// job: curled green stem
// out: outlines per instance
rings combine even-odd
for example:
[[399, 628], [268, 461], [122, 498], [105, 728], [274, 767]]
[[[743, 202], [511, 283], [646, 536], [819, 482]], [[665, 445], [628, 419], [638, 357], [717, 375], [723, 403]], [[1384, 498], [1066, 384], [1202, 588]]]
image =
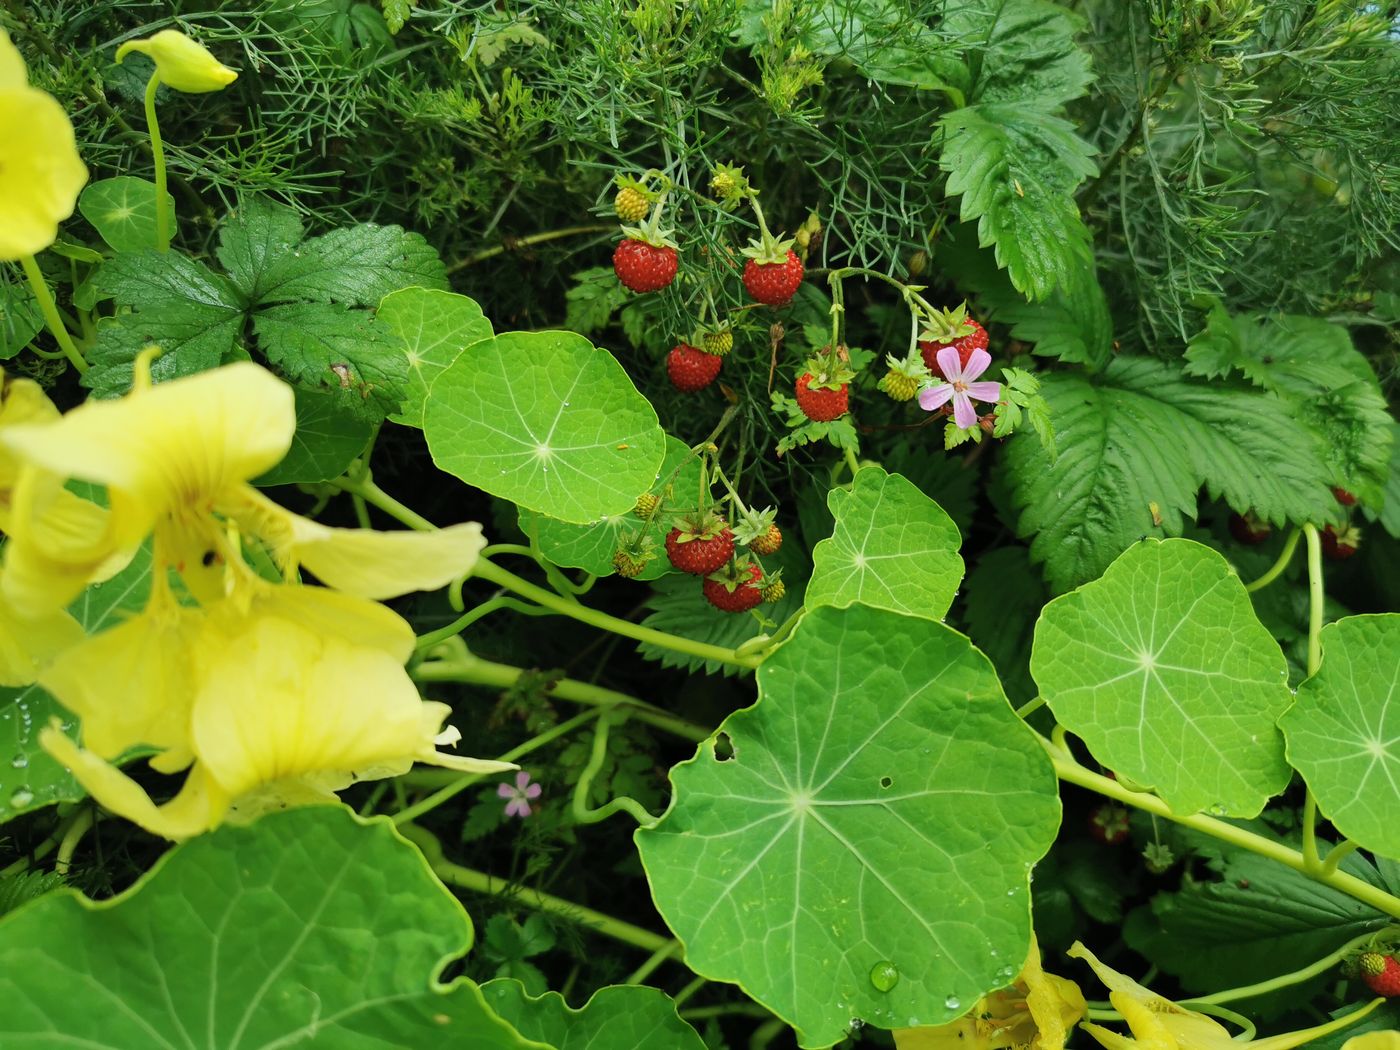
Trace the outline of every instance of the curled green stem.
[[1246, 585], [1246, 590], [1252, 593], [1267, 587], [1283, 572], [1291, 560], [1296, 549], [1302, 533], [1300, 529], [1294, 528], [1290, 533], [1278, 558], [1272, 566], [1264, 574], [1254, 581]]
[[607, 757], [607, 744], [611, 721], [617, 716], [609, 710], [598, 720], [589, 761], [579, 776], [572, 798], [571, 811], [574, 818], [580, 824], [599, 823], [619, 812], [625, 812], [644, 828], [653, 827], [660, 818], [649, 813], [639, 802], [627, 796], [617, 796], [598, 808], [590, 808], [587, 800], [593, 781]]

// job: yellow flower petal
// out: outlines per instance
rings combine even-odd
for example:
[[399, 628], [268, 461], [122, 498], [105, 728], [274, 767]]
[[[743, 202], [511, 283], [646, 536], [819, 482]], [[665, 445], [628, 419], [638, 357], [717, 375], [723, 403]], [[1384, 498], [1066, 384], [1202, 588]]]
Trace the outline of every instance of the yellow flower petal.
[[47, 664], [62, 652], [84, 640], [83, 627], [65, 610], [35, 617], [22, 615], [0, 594], [0, 686], [20, 686], [32, 683]]
[[1019, 980], [1026, 990], [1026, 1001], [1037, 1032], [1036, 1050], [1063, 1050], [1069, 1029], [1087, 1013], [1087, 1004], [1081, 991], [1073, 981], [1047, 973], [1042, 968], [1038, 943], [1033, 935], [1030, 950]]
[[178, 795], [163, 805], [157, 806], [141, 786], [110, 764], [91, 752], [79, 748], [54, 724], [40, 731], [40, 743], [54, 759], [71, 770], [78, 781], [96, 801], [111, 811], [163, 837], [178, 841], [200, 834], [218, 825], [228, 808], [229, 798], [197, 765], [190, 773]]
[[145, 39], [130, 41], [120, 46], [116, 54], [118, 64], [132, 51], [143, 53], [153, 60], [162, 83], [184, 93], [206, 93], [221, 90], [236, 79], [238, 74], [233, 70], [221, 64], [204, 46], [177, 30], [167, 29]]
[[0, 442], [30, 463], [63, 478], [78, 478], [107, 486], [115, 540], [119, 546], [139, 543], [166, 514], [204, 514], [240, 484], [274, 466], [289, 449], [295, 426], [292, 388], [253, 362], [242, 362], [168, 382], [109, 401], [89, 401], [48, 425], [22, 425], [0, 429]]
[[27, 87], [0, 91], [0, 261], [15, 261], [45, 249], [56, 240], [59, 224], [73, 213], [79, 192], [88, 180], [88, 172], [78, 154], [72, 125], [59, 103], [45, 92]]
[[0, 26], [0, 91], [23, 89], [28, 86], [26, 67], [20, 54], [11, 41], [6, 31]]
[[108, 511], [64, 488], [60, 477], [26, 468], [12, 494], [11, 513], [5, 527], [10, 537], [4, 548], [4, 572], [0, 579], [0, 589], [13, 606], [31, 616], [55, 612], [68, 606], [88, 584], [109, 578], [127, 564], [140, 542], [122, 548], [115, 544]]
[[467, 523], [428, 532], [407, 531], [381, 532], [365, 529], [330, 528], [290, 512], [249, 488], [238, 502], [222, 509], [247, 529], [265, 540], [284, 564], [298, 562], [328, 586], [360, 597], [382, 600], [415, 591], [437, 589], [470, 572], [485, 542], [479, 523]]
[[[316, 586], [264, 584], [258, 588], [238, 617], [274, 617], [297, 624], [316, 635], [336, 639], [352, 647], [379, 650], [390, 656], [397, 665], [405, 664], [412, 653], [417, 640], [412, 627], [401, 617], [383, 605]], [[230, 633], [242, 632], [244, 625], [232, 618], [237, 605], [230, 603], [214, 612], [222, 621], [222, 629]]]
[[895, 1030], [893, 1034], [897, 1050], [990, 1050], [992, 1041], [979, 1032], [975, 1021], [970, 1015], [956, 1021], [937, 1026], [927, 1026]]
[[[6, 376], [0, 369], [0, 430], [18, 424], [51, 422], [59, 417], [58, 411], [40, 387], [34, 381]], [[0, 447], [0, 529], [4, 529], [8, 513], [12, 490], [17, 482], [23, 463], [5, 447]]]
[[1350, 1038], [1342, 1045], [1342, 1050], [1400, 1050], [1400, 1031], [1392, 1030], [1388, 1031], [1374, 1031]]

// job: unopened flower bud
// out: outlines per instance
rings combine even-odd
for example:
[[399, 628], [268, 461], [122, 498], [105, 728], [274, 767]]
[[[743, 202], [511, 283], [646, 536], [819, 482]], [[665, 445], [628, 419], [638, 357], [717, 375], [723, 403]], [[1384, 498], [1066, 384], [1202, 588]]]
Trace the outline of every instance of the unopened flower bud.
[[205, 47], [178, 30], [166, 29], [146, 39], [130, 41], [120, 46], [116, 54], [116, 60], [119, 64], [129, 52], [135, 51], [146, 55], [154, 61], [160, 82], [176, 90], [187, 93], [207, 93], [221, 90], [236, 79], [238, 74], [218, 61]]

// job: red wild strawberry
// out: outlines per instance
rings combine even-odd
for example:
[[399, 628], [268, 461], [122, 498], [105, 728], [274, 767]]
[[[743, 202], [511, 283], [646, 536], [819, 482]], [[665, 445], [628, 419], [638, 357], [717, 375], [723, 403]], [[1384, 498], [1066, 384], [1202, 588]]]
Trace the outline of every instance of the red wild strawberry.
[[812, 386], [816, 377], [810, 372], [806, 372], [797, 380], [795, 391], [795, 397], [801, 411], [811, 420], [822, 422], [835, 420], [847, 412], [849, 401], [848, 384], [843, 383], [835, 387]]
[[679, 390], [686, 392], [696, 392], [706, 387], [720, 374], [722, 358], [704, 352], [688, 344], [682, 343], [673, 348], [667, 356], [667, 371], [672, 384]]
[[711, 605], [724, 612], [741, 613], [754, 608], [763, 601], [763, 589], [760, 584], [763, 574], [761, 567], [755, 564], [739, 564], [726, 571], [707, 576], [702, 585], [704, 595]]
[[1129, 833], [1129, 813], [1125, 807], [1112, 803], [1104, 803], [1093, 810], [1090, 817], [1089, 831], [1096, 840], [1107, 845], [1117, 845], [1127, 840]]
[[618, 244], [613, 257], [613, 264], [616, 275], [623, 285], [632, 291], [642, 293], [658, 291], [670, 285], [678, 272], [678, 254], [674, 247], [650, 244], [645, 241], [636, 239], [625, 239]]
[[727, 562], [734, 552], [734, 536], [727, 523], [712, 511], [700, 516], [699, 520], [688, 519], [669, 532], [665, 540], [665, 547], [669, 560], [674, 567], [689, 574], [704, 576], [716, 571]]
[[925, 364], [935, 376], [946, 379], [937, 361], [937, 352], [947, 346], [951, 346], [958, 350], [961, 367], [966, 367], [974, 351], [978, 349], [987, 349], [989, 342], [986, 330], [975, 320], [967, 319], [962, 323], [962, 327], [971, 329], [970, 333], [958, 336], [946, 341], [920, 340], [918, 344]]
[[771, 524], [768, 529], [748, 544], [749, 548], [759, 555], [767, 556], [775, 554], [781, 546], [783, 537], [780, 528], [775, 524]]
[[790, 247], [786, 252], [786, 259], [781, 262], [764, 263], [752, 258], [746, 261], [742, 280], [747, 291], [756, 301], [775, 307], [785, 306], [791, 299], [804, 277], [804, 265]]
[[1338, 487], [1333, 487], [1331, 491], [1338, 502], [1343, 505], [1348, 506], [1353, 506], [1356, 502], [1356, 496], [1344, 488]]
[[1236, 541], [1248, 545], [1257, 545], [1263, 543], [1272, 533], [1272, 527], [1266, 522], [1256, 517], [1253, 513], [1249, 512], [1244, 515], [1232, 514], [1229, 519], [1229, 530]]
[[1393, 955], [1369, 952], [1362, 955], [1359, 961], [1359, 969], [1363, 980], [1372, 991], [1378, 995], [1389, 998], [1400, 996], [1400, 964]]
[[1327, 525], [1319, 536], [1323, 553], [1331, 560], [1345, 560], [1355, 554], [1361, 543], [1361, 529], [1351, 525], [1344, 525], [1339, 532], [1333, 526]]

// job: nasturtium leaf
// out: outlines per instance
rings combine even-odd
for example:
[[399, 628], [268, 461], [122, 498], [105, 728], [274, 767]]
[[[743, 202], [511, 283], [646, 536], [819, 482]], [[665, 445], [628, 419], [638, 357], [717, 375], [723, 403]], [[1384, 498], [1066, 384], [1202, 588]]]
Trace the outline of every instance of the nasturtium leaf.
[[655, 480], [647, 491], [661, 496], [669, 489], [670, 493], [648, 523], [636, 517], [630, 510], [609, 516], [599, 523], [588, 525], [570, 524], [523, 508], [519, 513], [519, 526], [526, 535], [535, 539], [544, 555], [556, 565], [582, 569], [596, 576], [605, 576], [614, 573], [613, 556], [622, 541], [641, 535], [650, 538], [655, 556], [635, 579], [652, 580], [674, 570], [664, 552], [664, 539], [671, 526], [673, 512], [693, 507], [698, 497], [700, 482], [700, 461], [682, 441], [667, 435], [665, 457]]
[[463, 978], [446, 987], [434, 980], [445, 964], [471, 945], [471, 923], [457, 901], [437, 882], [420, 854], [382, 821], [362, 822], [338, 807], [312, 807], [272, 813], [250, 827], [225, 826], [168, 853], [132, 889], [99, 905], [66, 890], [41, 899], [0, 921], [0, 1044], [8, 1046], [78, 1045], [126, 1050], [187, 1046], [285, 1048], [315, 1045], [347, 1050], [465, 1046], [486, 1050], [548, 1050], [547, 1045], [524, 1039], [486, 1005], [479, 988]]
[[281, 462], [253, 481], [257, 486], [296, 484], [311, 484], [339, 477], [366, 448], [372, 431], [370, 424], [337, 409], [333, 396], [294, 386], [296, 425], [291, 447]]
[[[684, 944], [687, 966], [710, 979], [734, 982], [796, 1028], [803, 1047], [830, 1046], [857, 1020], [888, 1028], [945, 1023], [965, 1013], [983, 993], [1010, 983], [1025, 956], [1030, 935], [1029, 871], [1049, 847], [1059, 823], [1059, 802], [1050, 761], [1028, 728], [1013, 715], [988, 660], [963, 636], [938, 622], [857, 606], [814, 609], [758, 670], [759, 703], [727, 718], [718, 731], [732, 745], [732, 757], [720, 757], [712, 740], [672, 771], [673, 804], [658, 824], [635, 835], [657, 907]], [[898, 970], [898, 980], [885, 991], [871, 982], [872, 969], [885, 963]]]
[[1195, 541], [1149, 539], [1121, 554], [1101, 578], [1047, 604], [1036, 625], [1030, 672], [1060, 724], [1082, 738], [1099, 762], [1153, 789], [1180, 815], [1206, 810], [1216, 815], [1255, 816], [1291, 777], [1276, 720], [1291, 702], [1284, 655], [1258, 620], [1243, 584], [1221, 554]]
[[[96, 230], [109, 247], [120, 253], [156, 249], [156, 188], [153, 182], [130, 176], [119, 176], [91, 183], [83, 189], [78, 201], [78, 210]], [[175, 228], [174, 198], [167, 192], [166, 199], [171, 234]]]
[[665, 452], [665, 435], [649, 402], [638, 392], [617, 359], [582, 336], [567, 332], [508, 332], [476, 344], [469, 355], [461, 355], [435, 379], [425, 406], [423, 424], [430, 451], [439, 468], [485, 491], [566, 522], [584, 524], [629, 511], [654, 481]]
[[857, 603], [929, 619], [942, 619], [952, 602], [965, 569], [958, 550], [962, 541], [956, 526], [939, 505], [907, 479], [872, 465], [860, 468], [850, 489], [832, 488], [827, 503], [836, 520], [833, 536], [818, 543], [813, 551], [813, 571], [805, 599], [809, 607], [824, 605], [844, 607]]
[[492, 326], [477, 303], [469, 297], [437, 289], [410, 287], [391, 293], [382, 300], [377, 311], [377, 321], [402, 338], [409, 366], [404, 407], [400, 413], [390, 417], [393, 421], [421, 428], [424, 404], [433, 381], [468, 345], [493, 336]]
[[694, 1029], [679, 1017], [673, 1001], [659, 989], [638, 985], [614, 985], [600, 989], [579, 1009], [571, 1009], [559, 993], [551, 992], [532, 998], [518, 980], [498, 979], [484, 983], [480, 990], [491, 1009], [525, 1037], [547, 1043], [559, 1050], [703, 1050], [706, 1046]]
[[1299, 685], [1296, 702], [1279, 721], [1287, 740], [1287, 756], [1313, 792], [1320, 810], [1342, 834], [1379, 855], [1400, 859], [1400, 720], [1400, 613], [1350, 616], [1325, 626], [1321, 632], [1322, 660], [1318, 672]]

